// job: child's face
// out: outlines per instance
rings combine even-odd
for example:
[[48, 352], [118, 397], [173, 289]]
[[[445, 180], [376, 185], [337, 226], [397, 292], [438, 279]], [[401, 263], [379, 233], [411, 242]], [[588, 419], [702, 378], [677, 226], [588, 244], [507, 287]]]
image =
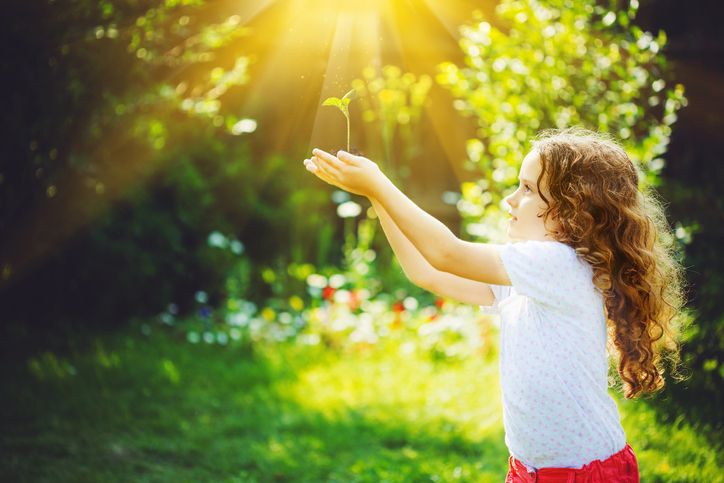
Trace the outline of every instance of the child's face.
[[[554, 241], [553, 233], [558, 227], [556, 222], [550, 218], [545, 222], [541, 215], [547, 207], [540, 195], [537, 188], [537, 181], [542, 169], [539, 155], [534, 149], [524, 158], [519, 175], [519, 186], [517, 190], [504, 199], [510, 206], [509, 214], [511, 215], [507, 232], [510, 238], [517, 241], [527, 241], [531, 240], [542, 241]], [[542, 181], [541, 189], [546, 189]]]

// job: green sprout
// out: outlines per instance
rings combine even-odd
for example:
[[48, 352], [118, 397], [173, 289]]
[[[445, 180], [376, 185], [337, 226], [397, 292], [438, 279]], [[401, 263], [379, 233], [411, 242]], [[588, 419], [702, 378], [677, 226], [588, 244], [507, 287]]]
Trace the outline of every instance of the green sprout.
[[322, 105], [325, 106], [330, 105], [335, 106], [340, 109], [345, 116], [347, 120], [347, 152], [351, 151], [350, 150], [350, 120], [349, 115], [348, 106], [352, 99], [357, 98], [357, 93], [355, 89], [351, 89], [342, 99], [340, 99], [333, 97], [328, 98], [324, 101]]

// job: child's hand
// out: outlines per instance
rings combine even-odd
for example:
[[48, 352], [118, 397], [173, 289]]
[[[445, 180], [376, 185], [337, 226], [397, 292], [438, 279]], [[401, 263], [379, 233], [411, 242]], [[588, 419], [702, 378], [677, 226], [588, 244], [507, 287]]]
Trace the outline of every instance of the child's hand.
[[379, 169], [377, 164], [366, 158], [352, 155], [343, 151], [338, 151], [337, 157], [318, 149], [314, 149], [314, 156], [310, 159], [305, 159], [304, 164], [307, 170], [311, 172], [324, 181], [352, 193], [370, 197], [374, 196], [375, 190], [381, 186], [386, 178]]

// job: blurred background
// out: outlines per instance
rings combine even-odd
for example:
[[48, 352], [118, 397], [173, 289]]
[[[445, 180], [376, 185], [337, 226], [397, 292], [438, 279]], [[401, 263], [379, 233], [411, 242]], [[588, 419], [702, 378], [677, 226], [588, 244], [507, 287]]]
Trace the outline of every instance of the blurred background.
[[[482, 397], [464, 382], [496, 365], [496, 321], [409, 284], [395, 259], [367, 201], [324, 184], [304, 170], [302, 162], [315, 146], [330, 151], [347, 145], [347, 119], [323, 100], [357, 90], [350, 104], [350, 144], [375, 161], [411, 198], [466, 240], [505, 243], [504, 197], [512, 190], [530, 139], [543, 128], [579, 125], [616, 134], [661, 196], [687, 272], [688, 296], [682, 354], [685, 378], [633, 408], [626, 431], [652, 453], [642, 461], [647, 481], [718, 481], [724, 418], [724, 200], [724, 41], [719, 24], [724, 4], [716, 0], [541, 0], [537, 1], [483, 0], [153, 0], [29, 0], [9, 3], [0, 21], [3, 81], [0, 169], [0, 324], [4, 412], [0, 475], [47, 477], [38, 463], [71, 482], [130, 477], [162, 482], [170, 474], [219, 481], [308, 481], [335, 481], [498, 481], [507, 461], [498, 419], [480, 426], [477, 412], [460, 423], [459, 415], [480, 410], [480, 400], [435, 396], [441, 384], [463, 381], [457, 391]], [[248, 411], [274, 421], [315, 414], [293, 428], [292, 442], [317, 433], [307, 444], [289, 445], [278, 426], [254, 426], [259, 418], [233, 423], [254, 429], [242, 445], [265, 445], [241, 464], [230, 456], [209, 469], [178, 462], [202, 454], [208, 438], [224, 440], [227, 430], [195, 415], [202, 407], [205, 415]], [[421, 416], [430, 433], [421, 440], [413, 418], [399, 425], [384, 417], [393, 401], [409, 415], [438, 398], [451, 414]], [[349, 411], [340, 439], [370, 438], [368, 454], [334, 439], [342, 423], [324, 411], [337, 404]], [[380, 395], [431, 368], [430, 379], [382, 404]], [[420, 371], [386, 380], [386, 364], [401, 357]], [[290, 397], [289, 379], [315, 393], [313, 407]], [[347, 448], [338, 468], [332, 459], [310, 460], [308, 454], [329, 455], [332, 447]], [[139, 421], [167, 421], [130, 437]], [[189, 448], [170, 445], [157, 432], [188, 440]], [[443, 454], [425, 467], [410, 454]], [[262, 397], [248, 392], [259, 384], [278, 388]], [[166, 398], [167, 408], [143, 410], [155, 397]], [[84, 470], [75, 461], [92, 452], [97, 461]], [[638, 421], [657, 426], [657, 434], [637, 433]], [[321, 365], [332, 371], [321, 379], [305, 378]], [[679, 452], [672, 453], [672, 431], [680, 431]], [[481, 389], [499, 390], [492, 375]], [[345, 404], [317, 392], [331, 389]], [[498, 462], [487, 467], [485, 447]], [[372, 375], [359, 368], [368, 357]], [[218, 386], [203, 386], [203, 381], [222, 379]], [[371, 463], [355, 470], [358, 458]]]

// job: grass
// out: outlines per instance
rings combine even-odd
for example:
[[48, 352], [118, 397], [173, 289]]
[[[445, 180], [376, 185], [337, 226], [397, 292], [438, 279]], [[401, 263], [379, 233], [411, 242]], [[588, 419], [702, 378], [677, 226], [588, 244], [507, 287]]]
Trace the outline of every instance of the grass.
[[[504, 443], [497, 364], [494, 354], [455, 361], [433, 360], [427, 355], [394, 342], [365, 347], [334, 350], [291, 343], [226, 346], [187, 343], [181, 335], [157, 330], [145, 338], [136, 328], [97, 338], [93, 346], [63, 358], [47, 353], [20, 365], [6, 365], [2, 374], [2, 429], [0, 439], [0, 480], [19, 482], [165, 482], [202, 481], [241, 482], [501, 482], [505, 477], [508, 453]], [[659, 425], [652, 410], [640, 401], [618, 401], [629, 441], [638, 456], [643, 482], [723, 482], [721, 447], [680, 421], [670, 425]]]

